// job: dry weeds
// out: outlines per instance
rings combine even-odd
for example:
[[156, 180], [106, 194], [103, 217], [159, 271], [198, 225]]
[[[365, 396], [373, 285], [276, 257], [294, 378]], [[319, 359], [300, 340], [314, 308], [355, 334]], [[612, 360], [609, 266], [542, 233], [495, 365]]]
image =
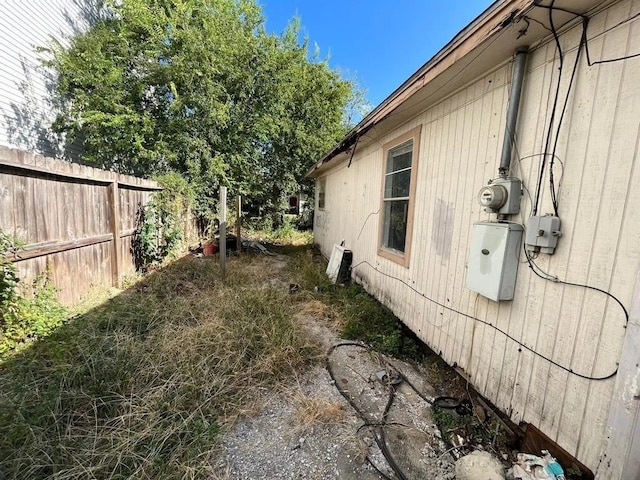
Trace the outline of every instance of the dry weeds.
[[243, 413], [257, 410], [265, 393], [282, 388], [296, 372], [318, 356], [317, 348], [294, 319], [294, 306], [282, 289], [265, 287], [264, 282], [270, 274], [268, 259], [248, 255], [229, 261], [227, 283], [222, 282], [214, 260], [185, 258], [151, 275], [105, 303], [75, 317], [53, 335], [0, 365], [0, 479], [90, 479], [94, 478], [181, 479], [200, 478], [211, 473], [208, 459], [219, 433]]
[[296, 433], [303, 433], [317, 425], [327, 425], [331, 424], [342, 423], [346, 421], [346, 416], [345, 407], [343, 403], [336, 401], [332, 401], [306, 394], [302, 392], [296, 392], [293, 396], [293, 402], [296, 407]]

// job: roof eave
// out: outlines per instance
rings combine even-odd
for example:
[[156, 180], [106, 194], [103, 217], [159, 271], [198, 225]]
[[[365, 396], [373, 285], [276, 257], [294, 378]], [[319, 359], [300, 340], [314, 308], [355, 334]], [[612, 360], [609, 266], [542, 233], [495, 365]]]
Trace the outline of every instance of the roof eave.
[[402, 103], [425, 84], [472, 50], [479, 42], [484, 41], [496, 34], [503, 28], [511, 24], [520, 12], [533, 6], [534, 0], [497, 0], [460, 32], [381, 103], [348, 132], [342, 140], [307, 171], [305, 176], [314, 177], [314, 172], [338, 155], [344, 152], [354, 145], [358, 136], [363, 135], [370, 129], [385, 118]]

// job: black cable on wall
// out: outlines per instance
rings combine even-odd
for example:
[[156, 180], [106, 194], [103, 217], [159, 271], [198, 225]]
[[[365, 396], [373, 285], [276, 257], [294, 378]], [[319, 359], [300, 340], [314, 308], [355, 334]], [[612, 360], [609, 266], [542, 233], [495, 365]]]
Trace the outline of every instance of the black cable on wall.
[[[367, 261], [364, 260], [352, 266], [352, 270], [363, 264], [368, 266], [384, 276], [398, 281], [428, 301], [447, 310], [469, 319], [476, 321], [495, 330], [503, 335], [508, 339], [516, 343], [519, 347], [532, 353], [536, 356], [544, 360], [570, 374], [587, 380], [600, 381], [608, 380], [616, 375], [618, 371], [618, 364], [610, 373], [599, 376], [594, 376], [577, 372], [570, 368], [559, 363], [535, 350], [490, 322], [478, 318], [450, 307], [426, 295], [401, 278], [388, 274], [382, 271]], [[614, 300], [620, 307], [623, 311], [625, 319], [624, 324], [625, 329], [629, 319], [627, 310], [619, 299], [607, 291], [594, 287], [586, 285], [563, 281], [551, 276], [547, 277], [541, 275], [530, 261], [529, 265], [536, 275], [546, 280], [571, 286], [581, 287], [597, 291], [606, 295]]]

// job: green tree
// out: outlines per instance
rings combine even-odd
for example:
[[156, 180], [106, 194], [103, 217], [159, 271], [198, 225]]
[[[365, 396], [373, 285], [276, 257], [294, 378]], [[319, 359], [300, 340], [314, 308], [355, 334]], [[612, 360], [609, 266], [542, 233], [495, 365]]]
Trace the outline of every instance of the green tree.
[[221, 183], [274, 211], [285, 194], [298, 190], [305, 170], [345, 134], [349, 120], [344, 112], [362, 97], [353, 81], [345, 80], [317, 55], [310, 56], [307, 41], [299, 42], [299, 25], [295, 18], [281, 35], [267, 34], [260, 6], [253, 0], [124, 0], [110, 4], [105, 16], [85, 34], [75, 37], [68, 48], [53, 45], [51, 64], [59, 74], [58, 93], [64, 100], [64, 108], [54, 124], [55, 130], [66, 132], [68, 140], [80, 139], [85, 143], [86, 161], [121, 172], [149, 176], [175, 171], [183, 175], [193, 186], [202, 206], [213, 200]]

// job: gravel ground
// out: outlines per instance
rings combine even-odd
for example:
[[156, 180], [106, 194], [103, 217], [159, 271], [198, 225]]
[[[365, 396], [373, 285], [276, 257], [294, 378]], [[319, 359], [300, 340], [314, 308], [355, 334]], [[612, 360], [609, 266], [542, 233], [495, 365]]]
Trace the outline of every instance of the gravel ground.
[[[328, 357], [328, 363], [339, 386], [335, 384], [325, 365], [316, 365], [293, 380], [291, 387], [264, 395], [264, 407], [256, 415], [243, 417], [223, 436], [220, 447], [212, 456], [212, 462], [218, 479], [347, 479], [385, 479], [372, 465], [373, 463], [388, 478], [398, 478], [393, 472], [374, 439], [375, 432], [383, 431], [388, 451], [408, 479], [445, 480], [454, 479], [454, 462], [431, 419], [430, 405], [421, 397], [432, 398], [433, 394], [426, 371], [357, 346], [345, 346], [334, 349]], [[321, 315], [302, 311], [298, 316], [299, 321], [327, 350], [341, 340]], [[389, 409], [384, 430], [368, 424], [380, 424], [390, 394], [389, 387], [377, 378], [384, 372], [394, 377], [394, 369], [404, 374], [413, 387], [404, 382], [396, 386], [394, 400]], [[358, 409], [368, 418], [366, 422], [342, 395], [337, 386], [347, 394]], [[289, 285], [282, 281], [283, 289]]]

